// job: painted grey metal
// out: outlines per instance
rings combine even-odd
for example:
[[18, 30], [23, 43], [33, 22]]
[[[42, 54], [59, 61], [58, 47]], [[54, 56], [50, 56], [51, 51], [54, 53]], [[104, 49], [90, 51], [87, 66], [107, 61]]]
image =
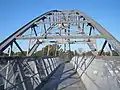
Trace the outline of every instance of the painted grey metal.
[[[101, 58], [96, 57], [89, 67], [84, 73], [81, 78], [81, 79], [86, 87], [87, 89], [88, 90], [92, 90], [90, 89], [95, 90], [119, 90], [120, 88], [120, 71], [118, 70], [120, 67], [119, 62], [120, 64], [120, 57], [118, 56], [104, 56], [106, 57], [101, 57]], [[85, 69], [80, 67], [82, 63], [82, 62], [81, 61], [82, 57], [80, 56], [76, 56], [71, 60], [71, 62], [75, 67], [76, 65], [77, 64], [78, 64], [79, 69], [78, 67], [77, 70], [77, 71], [80, 76], [81, 74], [84, 70]], [[79, 58], [78, 62], [81, 62], [79, 65], [78, 63], [74, 63], [77, 61], [77, 58], [75, 57], [78, 57], [78, 60]], [[92, 57], [88, 57], [86, 61], [86, 63], [88, 63], [90, 58]]]
[[[3, 69], [1, 69], [0, 74], [1, 72], [0, 77], [5, 83], [5, 80], [7, 84], [6, 85], [5, 90], [12, 90], [14, 89], [19, 90], [23, 89], [21, 90], [35, 90], [36, 87], [41, 84], [41, 85], [45, 84], [45, 80], [47, 80], [54, 71], [62, 62], [60, 58], [54, 57], [21, 57], [15, 56], [17, 57], [0, 57], [0, 62], [3, 61], [3, 60], [8, 62], [9, 60], [10, 64], [9, 62], [9, 68], [10, 68], [8, 73], [5, 76], [4, 73], [4, 69], [5, 71], [8, 66], [7, 64], [5, 64]], [[50, 65], [50, 61], [53, 62], [53, 61], [56, 62], [56, 63], [51, 63]], [[45, 66], [45, 70], [42, 66], [43, 65]], [[44, 74], [44, 72], [47, 72], [47, 75]], [[54, 66], [57, 63], [57, 66], [55, 67]], [[50, 71], [48, 71], [49, 69], [47, 68], [50, 68]], [[41, 63], [40, 62], [43, 62], [41, 66]], [[7, 76], [8, 78], [4, 77]], [[51, 68], [53, 67], [55, 68]], [[5, 84], [4, 82], [3, 84]], [[45, 60], [47, 61], [44, 61]], [[41, 80], [38, 80], [39, 79]]]
[[62, 35], [64, 36], [47, 36], [46, 38], [41, 36], [40, 38], [40, 36], [36, 37], [16, 37], [16, 39], [24, 39], [22, 40], [27, 39], [83, 39], [96, 38], [94, 39], [98, 38], [102, 38], [104, 37], [100, 35], [92, 36], [68, 36]]
[[36, 50], [40, 43], [39, 42], [38, 40], [33, 46], [30, 51], [29, 50], [28, 56], [31, 56]]
[[[36, 38], [37, 40], [37, 41], [29, 51], [27, 56], [31, 56], [36, 50], [40, 44], [43, 44], [38, 40], [40, 39]], [[52, 29], [54, 27], [52, 26], [56, 26], [54, 24], [51, 26], [50, 26], [42, 36], [46, 36], [47, 32], [48, 31]], [[34, 30], [36, 37], [37, 37], [38, 36], [36, 32], [35, 27]]]
[[[50, 24], [52, 28], [57, 24], [57, 25], [60, 24], [63, 26], [61, 27], [66, 27], [63, 25], [67, 23], [72, 25], [76, 24], [78, 24], [82, 23], [82, 28], [84, 32], [84, 28], [85, 24], [87, 24], [91, 25], [91, 27], [95, 28], [100, 32], [102, 36], [98, 37], [100, 36], [90, 36], [90, 38], [102, 38], [106, 39], [109, 44], [119, 53], [120, 53], [120, 45], [119, 41], [115, 39], [112, 35], [99, 24], [95, 21], [82, 12], [81, 12], [77, 10], [54, 10], [50, 11], [36, 18], [18, 30], [9, 37], [2, 42], [0, 44], [0, 53], [1, 53], [14, 41], [16, 40], [14, 39], [32, 39], [30, 38], [37, 39], [41, 39], [46, 38], [44, 39], [49, 39], [49, 36], [47, 36], [48, 32], [47, 34], [47, 28], [44, 35], [48, 37], [38, 37], [40, 36], [32, 37], [22, 37], [20, 36], [30, 28], [34, 28], [41, 23], [44, 23], [44, 25], [46, 24]], [[63, 38], [69, 38], [67, 39], [74, 38], [85, 38], [83, 39], [89, 38], [88, 36], [84, 37], [85, 36], [80, 36], [76, 37], [68, 36], [64, 37], [63, 35]], [[32, 54], [39, 45], [36, 44], [35, 46], [37, 47], [33, 48], [35, 50], [31, 50], [30, 54], [28, 55], [32, 55]], [[51, 39], [54, 39], [59, 37], [51, 37]], [[81, 17], [82, 19], [82, 20], [80, 19]], [[61, 38], [60, 36], [59, 38]], [[52, 24], [54, 25], [51, 25]], [[90, 32], [91, 34], [91, 31]], [[36, 36], [36, 33], [35, 34]]]
[[89, 21], [93, 27], [95, 27], [101, 34], [105, 36], [108, 42], [118, 53], [120, 56], [120, 42], [116, 39], [104, 28], [94, 20], [82, 12], [80, 12], [78, 11], [80, 15], [83, 15], [81, 16], [85, 17], [85, 19], [89, 20]]
[[48, 12], [36, 18], [27, 24], [25, 25], [14, 33], [2, 42], [0, 44], [0, 53], [4, 50], [6, 49], [4, 48], [7, 48], [11, 42], [15, 40], [16, 37], [22, 34], [27, 30], [33, 25], [36, 24], [34, 23], [44, 18], [44, 15], [46, 15], [50, 13], [51, 12], [57, 11], [58, 10], [54, 10], [49, 12]]
[[107, 43], [107, 41], [106, 39], [103, 45], [101, 50], [100, 54], [101, 56]]
[[19, 49], [22, 53], [24, 56], [25, 54], [19, 45], [15, 40], [14, 42]]
[[27, 90], [27, 85], [26, 87], [27, 83], [25, 82], [22, 81], [24, 80], [25, 76], [23, 72], [22, 68], [19, 63], [17, 66], [20, 77], [22, 83], [23, 82], [22, 85], [23, 85], [23, 90]]
[[[74, 40], [76, 41], [72, 42], [71, 39], [76, 39], [89, 40], [87, 41], [83, 41], [88, 44], [88, 45], [92, 51], [96, 51], [96, 49], [93, 45], [91, 39], [97, 39], [101, 38], [107, 40], [105, 41], [109, 43], [110, 49], [113, 49], [120, 54], [120, 45], [119, 41], [114, 38], [111, 34], [95, 21], [83, 13], [77, 10], [52, 10], [36, 18], [18, 30], [2, 42], [0, 44], [0, 54], [4, 52], [4, 50], [10, 46], [11, 47], [9, 56], [10, 55], [12, 55], [13, 49], [12, 50], [13, 45], [13, 41], [14, 42], [20, 51], [24, 53], [25, 52], [21, 49], [21, 45], [20, 45], [15, 41], [18, 40], [27, 40], [35, 39], [35, 41], [31, 49], [30, 47], [27, 54], [29, 56], [27, 57], [0, 57], [0, 62], [4, 61], [4, 65], [2, 66], [5, 68], [0, 69], [0, 73], [5, 71], [6, 71], [5, 79], [3, 73], [0, 76], [4, 81], [5, 83], [5, 89], [12, 89], [18, 87], [18, 90], [22, 88], [26, 90], [30, 88], [31, 90], [34, 89], [39, 86], [44, 86], [44, 85], [51, 74], [55, 71], [58, 66], [62, 63], [59, 58], [55, 57], [28, 57], [30, 56], [37, 50], [38, 46], [47, 40], [51, 39], [63, 39], [66, 41], [64, 42], [60, 43], [65, 45], [64, 50], [66, 51], [67, 44], [69, 44], [69, 51], [70, 49], [70, 44], [73, 43], [77, 43], [80, 41]], [[89, 62], [88, 61], [86, 66], [86, 57], [84, 54], [80, 62], [77, 60], [76, 64], [79, 65], [80, 64], [82, 69], [84, 66], [83, 72], [79, 75], [81, 76], [84, 74], [96, 56], [96, 54], [94, 54], [91, 58]], [[70, 26], [77, 26], [79, 31], [75, 33], [75, 35], [74, 36], [70, 30]], [[39, 35], [39, 33], [36, 28], [41, 27], [40, 25], [42, 24], [44, 28], [44, 31], [40, 33], [42, 35]], [[30, 35], [24, 35], [29, 30], [34, 31], [34, 36], [32, 36], [32, 32]], [[86, 34], [85, 30], [85, 26], [88, 26], [90, 31], [88, 35]], [[92, 34], [93, 30], [94, 29], [100, 33], [98, 35], [94, 35]], [[56, 42], [52, 41], [53, 40], [47, 42], [51, 43], [55, 42], [54, 43], [59, 44], [56, 40]], [[10, 65], [6, 65], [7, 62], [13, 62], [16, 64], [14, 65], [11, 63], [7, 63]], [[58, 32], [52, 32], [57, 27]], [[52, 62], [52, 66], [51, 67], [50, 61]], [[54, 34], [56, 35], [51, 35], [51, 32]], [[43, 41], [39, 40], [41, 39], [45, 39]], [[30, 84], [31, 88], [27, 86]], [[118, 79], [117, 79], [119, 83], [120, 80]], [[12, 68], [10, 69], [10, 71], [8, 67]], [[10, 74], [11, 78], [8, 76]], [[105, 47], [104, 45], [103, 48]]]

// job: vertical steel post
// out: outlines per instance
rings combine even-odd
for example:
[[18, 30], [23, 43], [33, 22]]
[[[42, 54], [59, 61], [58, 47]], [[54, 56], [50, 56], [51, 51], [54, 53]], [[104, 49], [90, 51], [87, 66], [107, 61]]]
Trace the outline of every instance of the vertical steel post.
[[102, 47], [101, 51], [99, 55], [103, 55], [102, 54], [107, 43], [107, 41], [106, 39]]
[[22, 69], [20, 63], [18, 62], [17, 66], [19, 74], [21, 81], [22, 83], [23, 82], [22, 84], [24, 90], [27, 90], [27, 87], [25, 81], [24, 83], [23, 80], [24, 82], [24, 77], [25, 77], [21, 69]]
[[50, 45], [48, 45], [47, 57], [48, 56], [49, 56], [50, 49]]
[[55, 56], [57, 56], [57, 45], [56, 43], [55, 50]]
[[[28, 45], [27, 56], [29, 55], [30, 48], [31, 40], [31, 38], [28, 43]], [[32, 36], [32, 30], [31, 28], [30, 37]]]
[[[7, 63], [8, 67], [6, 69], [5, 79], [7, 79], [5, 80], [4, 89], [8, 88], [7, 87], [7, 81], [5, 81], [8, 80], [9, 73], [9, 69], [10, 65], [9, 66], [10, 62], [9, 60]], [[12, 55], [12, 51], [13, 43], [11, 43], [9, 50], [9, 56], [11, 56]]]

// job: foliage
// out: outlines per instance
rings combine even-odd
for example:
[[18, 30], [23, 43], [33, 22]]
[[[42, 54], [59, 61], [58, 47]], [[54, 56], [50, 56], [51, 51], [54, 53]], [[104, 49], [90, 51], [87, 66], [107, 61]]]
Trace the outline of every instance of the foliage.
[[32, 55], [34, 56], [43, 56], [43, 52], [40, 50], [41, 51], [37, 51], [37, 52]]
[[85, 53], [87, 56], [92, 56], [92, 52], [90, 51], [89, 51]]
[[1, 53], [0, 56], [8, 56], [8, 54], [6, 53]]
[[[23, 51], [23, 53], [19, 52], [14, 53], [13, 56], [24, 56], [24, 54], [26, 55], [27, 54], [27, 51]], [[25, 53], [23, 54], [23, 53]]]
[[[52, 45], [46, 45], [46, 46], [41, 49], [43, 50], [40, 50], [34, 53], [32, 56], [59, 56], [68, 58], [69, 60], [74, 56], [82, 56], [84, 54], [88, 56], [91, 56], [92, 54], [92, 52], [91, 51], [83, 52], [82, 48], [81, 50], [80, 48], [78, 53], [76, 49], [74, 52], [69, 50], [65, 51], [61, 48], [60, 49], [61, 46], [54, 44]], [[106, 56], [110, 56], [112, 52], [112, 56], [119, 56], [117, 52], [114, 50], [112, 50], [110, 54], [110, 51], [105, 52], [103, 51], [101, 55]], [[14, 56], [25, 56], [20, 52], [12, 52], [11, 55]], [[0, 54], [0, 56], [9, 56], [9, 54], [7, 53], [4, 53]], [[26, 55], [27, 55], [27, 51], [23, 51]], [[98, 55], [100, 55], [101, 51], [98, 51]]]
[[[34, 56], [55, 56], [55, 53], [56, 53], [56, 56], [58, 56], [60, 51], [63, 49], [60, 49], [60, 46], [59, 45], [53, 44], [53, 45], [48, 45], [42, 48], [42, 50], [36, 52], [36, 53], [34, 53]], [[60, 50], [59, 49], [60, 49]], [[56, 50], [57, 50], [57, 51]]]

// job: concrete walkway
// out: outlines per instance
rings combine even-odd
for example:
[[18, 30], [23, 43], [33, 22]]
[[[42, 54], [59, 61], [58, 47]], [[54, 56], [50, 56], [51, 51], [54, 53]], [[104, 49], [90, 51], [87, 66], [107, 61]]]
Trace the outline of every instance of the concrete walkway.
[[41, 90], [86, 90], [84, 85], [78, 76], [74, 69], [73, 65], [69, 63], [64, 63], [59, 66], [61, 67], [59, 67], [48, 81]]

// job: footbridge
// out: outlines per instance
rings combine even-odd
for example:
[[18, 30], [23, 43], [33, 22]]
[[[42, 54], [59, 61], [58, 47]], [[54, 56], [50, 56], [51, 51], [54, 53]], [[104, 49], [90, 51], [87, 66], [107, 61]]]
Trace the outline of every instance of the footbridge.
[[[120, 42], [114, 37], [104, 28], [94, 20], [90, 17], [83, 13], [78, 10], [52, 10], [41, 15], [37, 17], [16, 31], [11, 35], [0, 43], [0, 90], [120, 90]], [[79, 48], [76, 51], [75, 48]]]

